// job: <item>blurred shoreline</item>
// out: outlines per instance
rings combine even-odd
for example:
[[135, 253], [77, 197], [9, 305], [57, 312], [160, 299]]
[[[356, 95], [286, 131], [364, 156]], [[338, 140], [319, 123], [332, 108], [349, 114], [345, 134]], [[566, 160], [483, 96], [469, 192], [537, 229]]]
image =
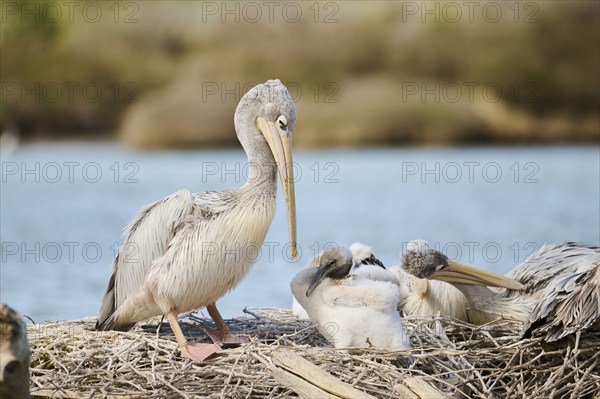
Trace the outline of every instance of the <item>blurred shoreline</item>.
[[[430, 148], [434, 149], [453, 148], [527, 148], [538, 147], [542, 148], [561, 147], [591, 147], [600, 146], [600, 138], [595, 138], [574, 140], [557, 138], [551, 141], [504, 141], [436, 142], [415, 141], [407, 143], [379, 143], [357, 144], [342, 143], [338, 144], [329, 144], [317, 146], [312, 145], [294, 144], [294, 148], [309, 150], [349, 150], [362, 148], [372, 150], [402, 148]], [[209, 150], [219, 150], [242, 149], [238, 143], [219, 145], [206, 144], [202, 145], [153, 147], [138, 147], [124, 142], [113, 135], [104, 133], [88, 134], [83, 138], [76, 133], [61, 134], [57, 138], [53, 132], [47, 135], [39, 134], [20, 141], [18, 146], [29, 146], [54, 144], [111, 145], [117, 145], [132, 151], [148, 151], [152, 152], [166, 150], [182, 151]]]
[[[464, 3], [437, 1], [423, 9], [424, 2], [360, 2], [288, 3], [268, 18], [261, 2], [229, 2], [227, 8], [220, 2], [96, 2], [68, 13], [62, 2], [7, 2], [3, 10], [0, 75], [1, 79], [0, 131], [16, 130], [23, 141], [65, 139], [117, 139], [132, 147], [143, 149], [229, 147], [238, 145], [233, 126], [234, 108], [243, 94], [255, 84], [277, 77], [287, 84], [299, 109], [294, 146], [308, 148], [416, 145], [492, 145], [600, 143], [600, 19], [599, 1], [552, 1], [472, 3], [467, 10]], [[295, 7], [297, 18], [279, 12]], [[82, 12], [94, 8], [97, 18]]]

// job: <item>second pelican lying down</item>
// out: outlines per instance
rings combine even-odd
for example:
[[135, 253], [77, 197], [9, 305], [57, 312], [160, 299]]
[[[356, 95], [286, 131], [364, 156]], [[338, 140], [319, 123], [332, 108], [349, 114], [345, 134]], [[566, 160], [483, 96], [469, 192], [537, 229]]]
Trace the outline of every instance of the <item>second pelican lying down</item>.
[[294, 295], [327, 340], [337, 348], [372, 348], [396, 350], [410, 347], [410, 341], [403, 328], [401, 319], [397, 308], [400, 297], [400, 287], [394, 275], [379, 265], [361, 265], [358, 272], [352, 253], [346, 247], [334, 247], [324, 251], [317, 259], [318, 266], [302, 270], [292, 279], [291, 286]]
[[600, 330], [600, 248], [571, 242], [545, 245], [522, 264], [513, 269], [506, 277], [515, 279], [522, 286], [498, 291], [493, 291], [476, 283], [458, 280], [450, 273], [452, 262], [446, 256], [438, 251], [424, 248], [418, 251], [407, 251], [403, 258], [403, 269], [411, 274], [420, 278], [438, 278], [449, 282], [461, 291], [468, 301], [467, 313], [469, 321], [475, 324], [483, 324], [501, 317], [510, 318], [524, 323], [523, 336], [544, 335], [547, 341], [554, 341], [574, 332], [589, 329]]

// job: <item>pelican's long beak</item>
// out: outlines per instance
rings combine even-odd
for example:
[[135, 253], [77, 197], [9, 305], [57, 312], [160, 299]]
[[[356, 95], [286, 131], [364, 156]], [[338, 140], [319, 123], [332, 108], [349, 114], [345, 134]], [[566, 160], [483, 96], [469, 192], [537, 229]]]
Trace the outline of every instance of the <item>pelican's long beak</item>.
[[502, 275], [475, 268], [455, 262], [449, 260], [449, 267], [434, 273], [429, 276], [429, 278], [449, 282], [505, 288], [518, 290], [524, 288], [524, 286], [520, 282]]
[[322, 267], [319, 267], [315, 269], [315, 274], [314, 274], [308, 287], [306, 292], [306, 296], [309, 297], [317, 287], [328, 275], [331, 269]]
[[297, 243], [296, 220], [294, 175], [292, 154], [291, 147], [291, 138], [292, 132], [281, 133], [274, 123], [258, 116], [256, 120], [257, 127], [264, 136], [270, 148], [276, 162], [284, 192], [287, 211], [288, 226], [289, 232], [289, 240], [291, 248], [291, 255], [293, 259], [297, 256]]

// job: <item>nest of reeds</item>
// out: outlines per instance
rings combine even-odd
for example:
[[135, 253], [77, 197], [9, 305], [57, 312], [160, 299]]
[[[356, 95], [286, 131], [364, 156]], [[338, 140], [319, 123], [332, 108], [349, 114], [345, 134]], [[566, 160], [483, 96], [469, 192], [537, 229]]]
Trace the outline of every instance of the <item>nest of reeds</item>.
[[[600, 398], [600, 332], [586, 332], [549, 344], [538, 338], [520, 340], [514, 333], [519, 328], [511, 321], [501, 320], [482, 326], [475, 326], [450, 318], [404, 318], [404, 324], [414, 346], [411, 350], [393, 352], [364, 349], [348, 351], [332, 348], [309, 321], [296, 320], [287, 309], [245, 309], [245, 315], [227, 322], [233, 332], [252, 335], [251, 343], [228, 349], [215, 359], [205, 363], [194, 363], [181, 356], [168, 324], [157, 321], [136, 327], [130, 332], [98, 332], [93, 330], [95, 319], [28, 325], [28, 332], [31, 351], [31, 392], [33, 397], [77, 398], [108, 397], [113, 399], [131, 397], [158, 398], [164, 397], [205, 398], [355, 397], [400, 398], [450, 397], [465, 398]], [[214, 327], [213, 322], [190, 313], [181, 324], [186, 335], [197, 341], [210, 342], [203, 327]]]

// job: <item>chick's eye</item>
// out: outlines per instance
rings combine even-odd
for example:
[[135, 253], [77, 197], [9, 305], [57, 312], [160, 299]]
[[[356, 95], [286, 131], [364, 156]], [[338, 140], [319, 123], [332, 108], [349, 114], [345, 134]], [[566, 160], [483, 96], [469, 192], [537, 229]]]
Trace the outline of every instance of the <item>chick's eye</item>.
[[279, 125], [280, 129], [285, 131], [287, 129], [287, 125], [281, 120], [279, 120]]

